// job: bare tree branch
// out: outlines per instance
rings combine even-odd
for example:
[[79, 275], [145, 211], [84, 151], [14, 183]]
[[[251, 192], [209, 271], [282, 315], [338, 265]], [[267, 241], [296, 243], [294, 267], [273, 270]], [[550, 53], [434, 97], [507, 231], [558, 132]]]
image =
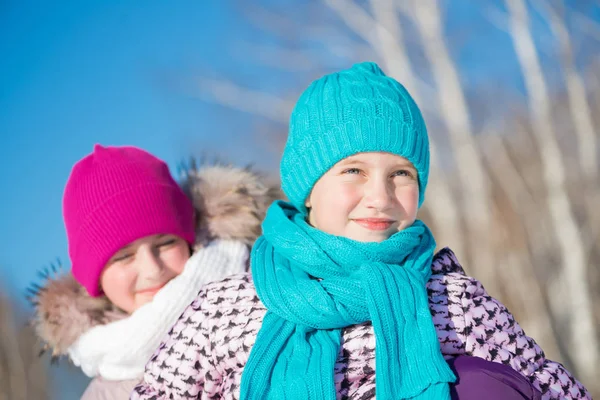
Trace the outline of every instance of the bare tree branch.
[[508, 24], [509, 22], [507, 18], [505, 13], [496, 6], [492, 4], [488, 4], [483, 11], [483, 13], [487, 20], [498, 29], [504, 32], [508, 32]]
[[[401, 81], [406, 82], [407, 80], [400, 75], [408, 63], [406, 58], [402, 59], [403, 50], [399, 48], [398, 42], [394, 39], [394, 35], [383, 25], [378, 20], [374, 18], [352, 0], [323, 0], [325, 4], [331, 8], [350, 29], [370, 44], [384, 64], [391, 76]], [[428, 84], [413, 76], [413, 86], [408, 89], [432, 93], [433, 91]], [[375, 3], [378, 10], [382, 7], [387, 7], [386, 9], [391, 12], [390, 6], [376, 0], [371, 3]], [[384, 16], [386, 19], [391, 17]]]
[[[244, 4], [247, 10], [244, 14], [256, 27], [281, 39], [286, 42], [298, 41], [298, 32], [302, 32], [302, 39], [318, 41], [332, 54], [340, 58], [352, 59], [358, 57], [364, 59], [373, 59], [374, 52], [372, 48], [352, 39], [341, 29], [335, 24], [316, 23], [303, 21], [300, 25], [297, 19], [288, 17], [256, 4]], [[299, 49], [294, 49], [294, 58], [302, 55], [314, 61], [314, 56], [307, 51], [302, 44], [298, 43]], [[271, 67], [289, 69], [280, 64], [268, 62], [270, 57], [267, 57], [267, 65]], [[283, 56], [280, 61], [289, 65], [288, 59]], [[291, 51], [280, 46], [281, 52]], [[293, 64], [291, 70], [295, 70], [299, 67]], [[304, 67], [304, 60], [300, 65]], [[245, 51], [250, 46], [245, 46]], [[328, 38], [324, 42], [322, 38]]]
[[574, 11], [571, 13], [575, 21], [577, 26], [581, 29], [588, 35], [596, 40], [600, 41], [600, 23], [577, 11]]
[[446, 126], [451, 145], [455, 158], [461, 187], [464, 192], [462, 199], [464, 206], [463, 215], [469, 215], [466, 221], [471, 239], [477, 241], [478, 251], [470, 252], [473, 268], [480, 279], [484, 280], [491, 292], [495, 293], [495, 286], [497, 282], [494, 278], [494, 270], [486, 267], [493, 264], [491, 249], [486, 234], [491, 228], [489, 191], [484, 174], [485, 170], [474, 141], [468, 107], [458, 73], [446, 46], [442, 29], [442, 18], [437, 0], [413, 0], [414, 21], [421, 35], [423, 47], [439, 92], [438, 104], [442, 120]]
[[[550, 4], [539, 0], [535, 0], [534, 4], [548, 16], [550, 26], [559, 43], [560, 59], [564, 70], [568, 97], [573, 122], [579, 141], [579, 160], [584, 177], [591, 181], [596, 178], [598, 171], [597, 152], [598, 144], [591, 116], [591, 112], [582, 76], [577, 70], [574, 61], [570, 35], [562, 17], [558, 13]], [[556, 0], [562, 8], [564, 11], [564, 5], [561, 0]]]
[[287, 101], [274, 95], [268, 94], [264, 92], [247, 89], [226, 80], [200, 79], [199, 83], [199, 87], [204, 98], [217, 104], [223, 105], [228, 107], [260, 116], [268, 119], [274, 122], [286, 124], [290, 113], [293, 107], [293, 102]]

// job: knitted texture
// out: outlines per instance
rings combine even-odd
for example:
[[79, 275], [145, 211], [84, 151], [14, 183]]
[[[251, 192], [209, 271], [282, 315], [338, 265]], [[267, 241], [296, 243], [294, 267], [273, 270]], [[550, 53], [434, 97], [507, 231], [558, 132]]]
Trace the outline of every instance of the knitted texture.
[[263, 225], [264, 235], [257, 240], [252, 253], [252, 273], [258, 296], [268, 310], [242, 376], [241, 399], [335, 399], [334, 366], [340, 345], [342, 328], [371, 321], [376, 335], [377, 395], [382, 399], [397, 398], [440, 399], [449, 398], [448, 382], [453, 382], [455, 378], [442, 356], [428, 307], [426, 283], [432, 273], [430, 268], [435, 242], [429, 229], [420, 221], [380, 243], [364, 243], [327, 234], [308, 225], [301, 213], [290, 204], [279, 201], [270, 207]]
[[425, 123], [418, 107], [404, 86], [392, 78], [386, 76], [376, 64], [368, 62], [354, 65], [351, 69], [327, 75], [313, 82], [301, 95], [291, 115], [288, 138], [282, 157], [280, 174], [283, 190], [292, 204], [302, 211], [306, 211], [304, 203], [317, 180], [340, 160], [360, 152], [387, 152], [399, 155], [409, 160], [417, 169], [420, 194], [419, 205], [423, 203], [429, 169], [429, 143]]
[[102, 292], [99, 286], [100, 275], [108, 260], [122, 247], [138, 239], [155, 234], [175, 234], [193, 245], [195, 237], [193, 205], [172, 177], [165, 162], [142, 150], [134, 147], [104, 147], [96, 144], [93, 152], [76, 163], [70, 174], [63, 197], [63, 211], [73, 275], [91, 296], [99, 296]]

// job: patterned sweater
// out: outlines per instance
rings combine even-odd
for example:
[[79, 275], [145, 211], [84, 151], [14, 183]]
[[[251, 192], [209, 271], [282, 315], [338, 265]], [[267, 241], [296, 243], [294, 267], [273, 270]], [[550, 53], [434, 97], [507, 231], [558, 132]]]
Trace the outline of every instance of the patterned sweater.
[[[147, 365], [143, 381], [134, 390], [130, 399], [239, 399], [242, 373], [267, 310], [257, 296], [250, 274], [241, 274], [204, 286], [196, 299], [185, 311]], [[434, 256], [431, 277], [427, 285], [430, 310], [443, 354], [447, 358], [460, 355], [469, 355], [508, 365], [529, 379], [543, 394], [543, 399], [591, 399], [591, 395], [561, 364], [546, 359], [542, 350], [532, 338], [528, 337], [505, 307], [487, 294], [480, 282], [466, 275], [450, 249], [443, 249]], [[334, 371], [338, 399], [375, 399], [375, 336], [370, 322], [343, 329], [342, 343]]]

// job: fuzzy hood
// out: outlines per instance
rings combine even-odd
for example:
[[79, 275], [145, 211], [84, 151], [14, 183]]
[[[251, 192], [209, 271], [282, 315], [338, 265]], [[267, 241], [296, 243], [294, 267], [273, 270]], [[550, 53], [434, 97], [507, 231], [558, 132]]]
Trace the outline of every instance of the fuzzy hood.
[[[283, 198], [279, 186], [247, 168], [243, 169], [230, 166], [217, 165], [197, 167], [193, 165], [184, 170], [181, 181], [182, 188], [191, 199], [197, 211], [196, 249], [217, 238], [240, 240], [250, 247], [261, 233], [261, 224], [268, 207], [274, 200]], [[91, 298], [70, 272], [65, 272], [53, 265], [39, 274], [43, 282], [31, 284], [28, 297], [34, 308], [34, 313], [31, 323], [43, 345], [42, 352], [51, 351], [53, 361], [66, 353], [68, 348], [85, 332], [94, 326], [111, 322], [127, 316], [105, 297]]]

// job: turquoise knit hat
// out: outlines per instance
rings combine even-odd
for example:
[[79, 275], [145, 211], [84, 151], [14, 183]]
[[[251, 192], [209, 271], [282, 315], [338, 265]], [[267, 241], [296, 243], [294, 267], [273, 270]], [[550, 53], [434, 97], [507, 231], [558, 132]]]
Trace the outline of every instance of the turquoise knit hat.
[[313, 82], [301, 95], [291, 115], [288, 138], [282, 157], [280, 169], [282, 189], [292, 204], [305, 213], [305, 201], [317, 180], [339, 161], [360, 152], [387, 152], [399, 155], [409, 160], [415, 167], [418, 173], [419, 191], [419, 207], [423, 201], [429, 173], [429, 145], [426, 127], [420, 110], [406, 89], [394, 79], [386, 76], [376, 63], [366, 62], [355, 65], [349, 69], [327, 75]]

